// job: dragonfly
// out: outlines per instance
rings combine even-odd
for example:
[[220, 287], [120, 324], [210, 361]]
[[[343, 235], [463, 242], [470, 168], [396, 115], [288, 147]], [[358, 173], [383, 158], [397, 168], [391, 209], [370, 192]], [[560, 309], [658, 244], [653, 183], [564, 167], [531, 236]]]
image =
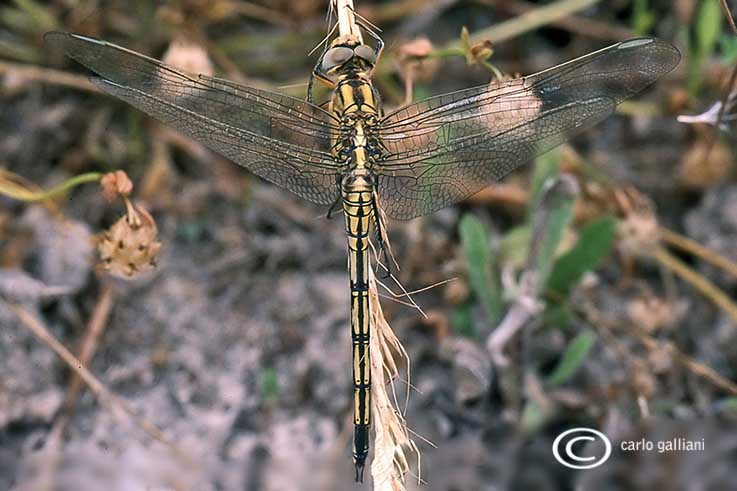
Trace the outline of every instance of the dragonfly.
[[354, 437], [353, 456], [357, 481], [361, 481], [369, 450], [371, 419], [371, 378], [369, 345], [372, 325], [369, 291], [371, 233], [380, 239], [384, 225], [381, 211], [393, 219], [406, 220], [425, 215], [468, 198], [544, 152], [559, 145], [610, 116], [619, 103], [635, 95], [672, 70], [680, 62], [680, 53], [673, 45], [655, 38], [639, 38], [621, 42], [534, 74], [511, 80], [478, 86], [436, 96], [385, 113], [371, 77], [384, 47], [380, 39], [372, 45], [354, 39], [336, 38], [328, 42], [313, 72], [313, 77], [333, 89], [326, 104], [312, 104], [312, 82], [305, 100], [205, 75], [190, 74], [149, 57], [105, 41], [78, 34], [50, 32], [45, 41], [99, 75], [90, 79], [97, 88], [130, 104], [265, 179], [317, 205], [342, 205], [347, 239], [353, 374]]

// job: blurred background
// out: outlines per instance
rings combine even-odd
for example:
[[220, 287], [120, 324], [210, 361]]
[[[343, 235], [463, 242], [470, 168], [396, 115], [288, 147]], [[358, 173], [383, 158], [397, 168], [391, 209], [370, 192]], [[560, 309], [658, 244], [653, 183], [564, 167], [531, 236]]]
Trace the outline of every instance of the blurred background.
[[[0, 490], [268, 490], [272, 491], [372, 489], [372, 482], [354, 485], [350, 449], [352, 407], [348, 283], [343, 219], [271, 185], [93, 88], [84, 69], [43, 43], [43, 33], [60, 29], [98, 37], [187, 69], [301, 97], [318, 54], [307, 55], [326, 34], [327, 1], [12, 0], [0, 5]], [[402, 378], [395, 381], [397, 396], [422, 457], [419, 470], [415, 456], [405, 487], [442, 491], [541, 490], [737, 490], [731, 469], [737, 460], [737, 187], [735, 163], [737, 35], [735, 2], [714, 0], [468, 0], [355, 1], [358, 13], [381, 28], [386, 50], [374, 78], [387, 110], [435, 94], [487, 83], [498, 74], [528, 74], [631, 37], [653, 35], [676, 44], [684, 58], [677, 68], [600, 125], [462, 203], [410, 222], [389, 221], [388, 230], [404, 286], [410, 291], [436, 285], [413, 296], [426, 315], [390, 297], [382, 301], [384, 313], [409, 354], [411, 371], [398, 355]], [[587, 473], [570, 470], [554, 460], [550, 446], [561, 431], [580, 426], [599, 429], [614, 442], [607, 463]], [[620, 442], [644, 439], [705, 441], [704, 451], [622, 452]], [[114, 252], [120, 236], [144, 248]], [[77, 358], [59, 358], [64, 347]]]

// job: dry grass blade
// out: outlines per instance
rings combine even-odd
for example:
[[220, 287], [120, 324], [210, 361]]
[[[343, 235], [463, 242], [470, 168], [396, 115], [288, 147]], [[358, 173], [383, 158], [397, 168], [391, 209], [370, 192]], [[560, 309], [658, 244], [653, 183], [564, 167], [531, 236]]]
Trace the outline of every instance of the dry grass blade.
[[187, 465], [194, 465], [193, 459], [166, 437], [161, 430], [148, 420], [139, 416], [129, 403], [112, 392], [103, 384], [65, 347], [51, 334], [41, 322], [25, 309], [19, 305], [8, 303], [8, 307], [13, 311], [23, 326], [30, 330], [36, 337], [53, 350], [92, 391], [103, 405], [110, 408], [115, 416], [124, 419], [129, 418], [139, 427], [144, 430], [147, 434], [167, 447]]
[[[111, 283], [106, 283], [103, 287], [91, 316], [87, 325], [85, 336], [81, 344], [78, 358], [82, 366], [90, 366], [99, 342], [107, 324], [107, 320], [112, 309], [114, 301], [114, 291]], [[72, 377], [67, 387], [64, 404], [66, 411], [72, 412], [76, 404], [80, 391], [83, 386], [83, 382], [77, 373], [73, 372]]]
[[[496, 24], [471, 34], [470, 41], [473, 44], [486, 40], [490, 40], [494, 43], [499, 43], [513, 38], [527, 32], [549, 24], [592, 6], [600, 2], [600, 0], [558, 0], [501, 23]], [[447, 49], [460, 46], [460, 41], [453, 41], [440, 49]]]
[[711, 264], [731, 274], [737, 278], [737, 264], [729, 259], [689, 238], [681, 235], [668, 229], [661, 227], [659, 232], [663, 241], [669, 245], [690, 253]]
[[370, 340], [372, 388], [372, 407], [375, 432], [375, 453], [371, 468], [375, 491], [405, 491], [405, 476], [409, 471], [408, 452], [417, 453], [419, 463], [419, 452], [414, 442], [410, 439], [409, 432], [401, 412], [397, 408], [398, 404], [393, 382], [399, 378], [399, 370], [394, 357], [397, 353], [404, 358], [409, 366], [408, 355], [385, 318], [379, 302], [377, 285], [373, 272], [370, 272], [369, 290], [372, 322], [374, 329]]
[[737, 35], [737, 26], [733, 17], [731, 13], [730, 8], [726, 0], [720, 0], [720, 4], [723, 12], [728, 21], [730, 27], [734, 34]]
[[714, 284], [668, 252], [665, 248], [658, 246], [652, 253], [652, 257], [692, 286], [716, 305], [729, 315], [733, 322], [737, 323], [737, 304], [725, 293]]
[[64, 71], [40, 67], [9, 62], [0, 60], [0, 74], [11, 75], [18, 77], [29, 82], [34, 81], [38, 81], [54, 85], [58, 85], [91, 92], [100, 92], [89, 80], [87, 76], [71, 74]]

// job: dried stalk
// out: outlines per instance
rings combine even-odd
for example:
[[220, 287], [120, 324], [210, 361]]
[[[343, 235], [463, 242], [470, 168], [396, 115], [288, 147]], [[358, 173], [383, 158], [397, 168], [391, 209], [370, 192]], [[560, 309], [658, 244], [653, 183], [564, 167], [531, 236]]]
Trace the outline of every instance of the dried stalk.
[[703, 295], [730, 316], [733, 322], [737, 323], [737, 304], [726, 294], [714, 284], [671, 254], [662, 246], [658, 246], [652, 253], [652, 257], [699, 291]]
[[150, 421], [138, 415], [133, 407], [126, 401], [112, 392], [89, 371], [71, 352], [48, 331], [41, 321], [19, 305], [8, 302], [7, 306], [13, 311], [23, 326], [31, 331], [39, 340], [52, 349], [91, 390], [102, 404], [112, 410], [113, 415], [122, 419], [129, 418], [140, 428], [144, 430], [147, 434], [167, 447], [180, 459], [187, 465], [194, 465], [193, 460], [172, 441], [167, 438], [161, 430]]
[[399, 370], [394, 357], [396, 353], [404, 358], [409, 368], [409, 357], [384, 316], [380, 303], [375, 277], [372, 270], [369, 277], [369, 293], [372, 323], [374, 327], [370, 342], [372, 389], [372, 410], [375, 435], [374, 446], [374, 456], [371, 468], [374, 491], [405, 491], [405, 476], [409, 472], [408, 451], [417, 454], [419, 463], [419, 450], [410, 438], [405, 419], [399, 410], [394, 382], [399, 376]]

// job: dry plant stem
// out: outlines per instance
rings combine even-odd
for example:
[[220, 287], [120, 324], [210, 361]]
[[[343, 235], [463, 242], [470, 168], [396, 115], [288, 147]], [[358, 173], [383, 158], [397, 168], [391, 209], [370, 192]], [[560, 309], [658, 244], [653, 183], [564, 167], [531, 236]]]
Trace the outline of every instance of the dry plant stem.
[[664, 350], [671, 354], [676, 361], [696, 375], [707, 380], [717, 387], [733, 395], [737, 395], [737, 384], [720, 375], [710, 367], [683, 353], [671, 342], [657, 340], [638, 329], [632, 329], [632, 334], [648, 349], [652, 351], [657, 351]]
[[432, 0], [396, 0], [392, 2], [376, 5], [369, 5], [361, 8], [361, 13], [372, 20], [372, 22], [379, 24], [393, 22], [414, 14], [435, 2]]
[[692, 286], [728, 314], [735, 323], [737, 323], [737, 305], [726, 294], [707, 279], [670, 254], [667, 250], [658, 245], [652, 252], [652, 257]]
[[[706, 380], [716, 387], [732, 395], [737, 395], [737, 384], [722, 376], [710, 367], [683, 353], [671, 342], [658, 340], [639, 329], [631, 327], [629, 323], [623, 323], [624, 329], [650, 351], [667, 351], [675, 361], [697, 376]], [[620, 326], [602, 313], [589, 308], [583, 309], [574, 309], [578, 314], [599, 331], [609, 332], [608, 338], [617, 338], [616, 332]]]
[[726, 0], [720, 0], [721, 7], [724, 14], [728, 21], [729, 26], [735, 35], [737, 35], [737, 26], [733, 17], [731, 14], [730, 8]]
[[353, 0], [335, 0], [336, 11], [338, 18], [338, 31], [340, 37], [348, 37], [357, 38], [361, 44], [363, 42], [361, 32], [357, 25], [356, 26], [354, 11]]
[[[499, 43], [546, 25], [551, 24], [576, 12], [587, 8], [600, 2], [600, 0], [558, 0], [558, 1], [530, 11], [513, 19], [500, 23], [473, 33], [470, 38], [470, 43], [473, 44], [488, 40]], [[458, 48], [462, 47], [460, 41], [454, 41], [440, 48], [441, 50]]]
[[29, 202], [35, 202], [44, 201], [55, 197], [78, 185], [97, 181], [102, 177], [103, 173], [94, 172], [82, 174], [69, 179], [58, 185], [46, 191], [42, 190], [34, 190], [29, 186], [21, 182], [15, 182], [17, 176], [9, 172], [0, 169], [0, 194], [20, 201]]
[[711, 264], [737, 277], [737, 263], [736, 263], [712, 250], [689, 238], [672, 231], [666, 228], [661, 227], [659, 232], [662, 239], [667, 244], [690, 253]]
[[510, 360], [502, 351], [513, 336], [541, 311], [542, 305], [537, 299], [538, 291], [538, 284], [536, 271], [526, 270], [522, 275], [520, 281], [520, 287], [514, 303], [510, 308], [502, 321], [489, 335], [486, 342], [486, 348], [495, 364], [502, 366], [507, 366]]
[[[374, 456], [371, 467], [374, 491], [405, 491], [404, 476], [410, 471], [406, 450], [419, 454], [416, 447], [410, 438], [406, 423], [397, 407], [398, 403], [393, 383], [399, 376], [399, 370], [394, 358], [394, 352], [405, 358], [409, 368], [408, 355], [395, 335], [383, 314], [379, 301], [376, 279], [372, 270], [369, 274], [369, 293], [373, 332], [370, 340], [371, 360], [373, 425], [375, 434], [374, 445]], [[390, 395], [387, 386], [392, 390]]]
[[[736, 62], [732, 69], [729, 80], [725, 90], [725, 93], [721, 100], [721, 104], [715, 124], [714, 123], [715, 129], [713, 135], [717, 135], [725, 115], [726, 109], [729, 104], [730, 97], [737, 83], [737, 64]], [[714, 136], [712, 143], [717, 139]]]
[[8, 62], [0, 60], [0, 74], [13, 74], [23, 78], [29, 81], [39, 81], [55, 85], [59, 85], [92, 92], [101, 92], [89, 81], [88, 77], [84, 76], [71, 74], [63, 71], [22, 64]]
[[194, 465], [192, 458], [182, 451], [171, 441], [152, 423], [146, 419], [138, 416], [136, 412], [128, 402], [116, 395], [108, 389], [65, 347], [49, 332], [41, 322], [19, 305], [12, 303], [8, 303], [9, 308], [16, 314], [22, 325], [28, 329], [40, 340], [54, 351], [82, 380], [93, 392], [103, 405], [108, 406], [116, 417], [122, 417], [121, 412], [126, 415], [150, 436], [167, 447], [180, 459], [188, 465]]
[[238, 14], [255, 19], [260, 20], [277, 25], [285, 27], [288, 27], [292, 24], [278, 12], [269, 8], [257, 4], [253, 2], [241, 1], [233, 3], [233, 8]]
[[[584, 17], [568, 16], [552, 20], [550, 24], [564, 29], [571, 32], [597, 39], [614, 40], [620, 41], [635, 37], [633, 32], [629, 29], [622, 27]], [[532, 11], [540, 7], [528, 2], [503, 0], [476, 0], [479, 4], [492, 6], [515, 15], [523, 15]]]
[[[110, 313], [113, 305], [114, 295], [114, 290], [111, 283], [105, 282], [88, 323], [84, 339], [83, 339], [78, 357], [79, 361], [82, 366], [89, 367], [97, 349], [98, 343], [104, 331]], [[67, 412], [72, 412], [74, 408], [83, 383], [81, 378], [73, 371], [65, 396], [64, 407]]]

